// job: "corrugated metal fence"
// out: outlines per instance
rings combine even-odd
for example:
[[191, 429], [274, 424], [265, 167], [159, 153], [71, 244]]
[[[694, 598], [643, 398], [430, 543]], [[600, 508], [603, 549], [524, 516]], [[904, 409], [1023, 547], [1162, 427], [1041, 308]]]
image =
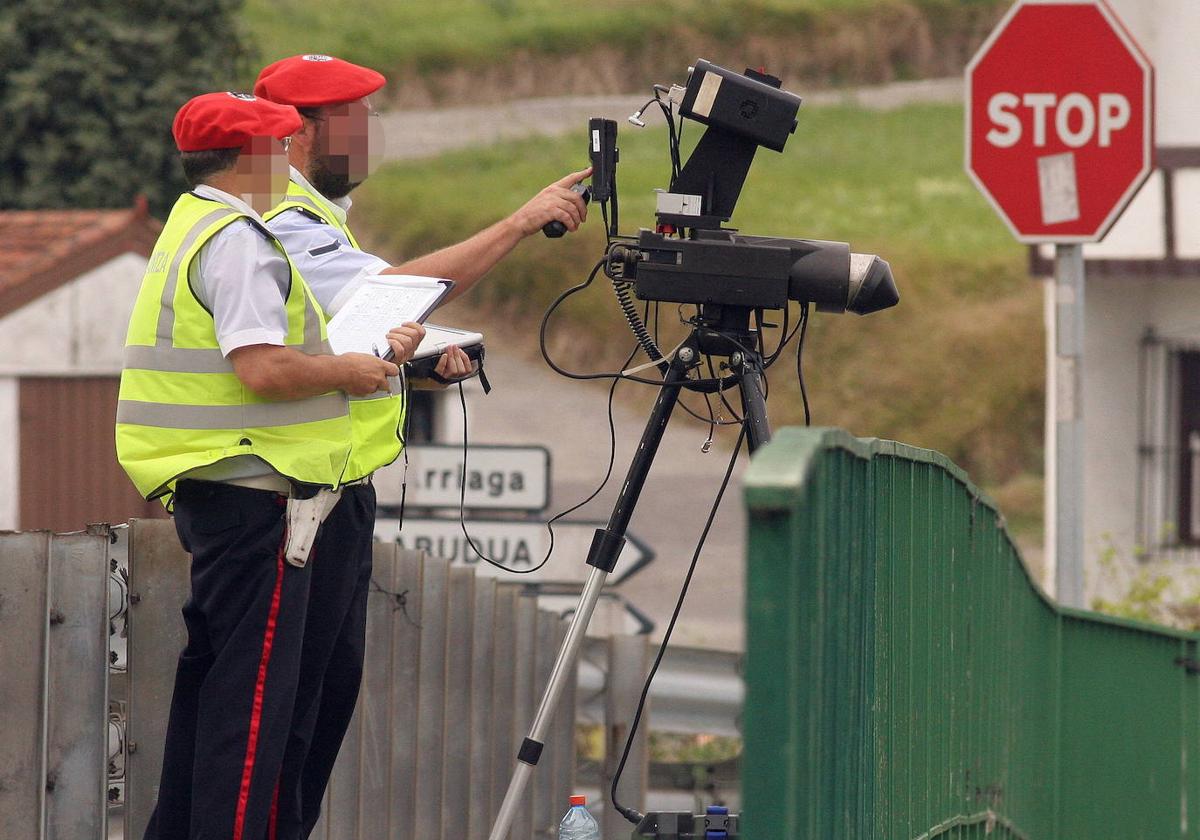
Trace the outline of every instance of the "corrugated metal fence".
[[[176, 658], [185, 638], [179, 610], [188, 590], [187, 561], [169, 521], [135, 520], [128, 531], [99, 526], [86, 533], [56, 535], [40, 532], [0, 534], [0, 715], [0, 836], [34, 840], [101, 840], [105, 835], [110, 693], [122, 715], [112, 734], [124, 733], [124, 752], [116, 750], [111, 769], [125, 772], [113, 790], [123, 791], [126, 839], [141, 838], [154, 802]], [[391, 544], [378, 544], [368, 612], [367, 666], [358, 707], [331, 781], [324, 814], [313, 836], [322, 840], [381, 840], [388, 837], [433, 840], [485, 836], [508, 782], [519, 746], [567, 627], [558, 615], [543, 610], [516, 585], [502, 584]], [[570, 680], [526, 805], [511, 836], [516, 840], [552, 837], [573, 786], [575, 679]], [[125, 550], [127, 537], [129, 582], [127, 670], [109, 676], [109, 588], [113, 557]]]
[[1030, 579], [995, 507], [943, 455], [830, 430], [787, 429], [757, 455], [745, 479], [749, 513], [748, 640], [743, 793], [745, 836], [758, 840], [881, 838], [892, 840], [1001, 837], [1056, 840], [1200, 837], [1200, 764], [1200, 682], [1196, 635], [1059, 608]]
[[108, 704], [109, 531], [103, 525], [85, 533], [55, 535], [39, 532], [0, 535], [0, 744], [0, 837], [69, 840], [100, 838], [105, 827], [106, 751]]

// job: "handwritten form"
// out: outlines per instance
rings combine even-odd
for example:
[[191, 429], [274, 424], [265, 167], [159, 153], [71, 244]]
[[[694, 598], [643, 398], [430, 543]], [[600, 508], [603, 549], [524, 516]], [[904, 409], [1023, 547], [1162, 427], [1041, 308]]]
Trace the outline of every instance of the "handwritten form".
[[328, 339], [335, 354], [351, 352], [386, 354], [388, 347], [386, 337], [388, 331], [406, 322], [423, 320], [447, 291], [446, 285], [431, 278], [403, 275], [388, 275], [380, 277], [368, 277], [327, 324]]

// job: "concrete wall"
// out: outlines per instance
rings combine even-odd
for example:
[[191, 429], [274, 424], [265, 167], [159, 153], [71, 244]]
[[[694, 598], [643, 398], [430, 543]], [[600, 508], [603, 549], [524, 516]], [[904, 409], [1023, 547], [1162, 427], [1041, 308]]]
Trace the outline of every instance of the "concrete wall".
[[1156, 75], [1156, 142], [1162, 146], [1200, 146], [1200, 98], [1196, 94], [1197, 76], [1196, 46], [1200, 41], [1200, 4], [1193, 0], [1106, 0], [1153, 62]]
[[146, 265], [146, 259], [137, 254], [124, 254], [85, 274], [0, 319], [0, 335], [5, 336], [6, 350], [0, 360], [0, 376], [59, 375], [114, 375], [120, 372], [127, 323]]
[[0, 335], [4, 336], [4, 353], [0, 355], [0, 530], [17, 528], [20, 503], [18, 479], [20, 462], [19, 419], [19, 378], [23, 376], [112, 376], [120, 373], [127, 322], [147, 263], [143, 256], [126, 253], [85, 274], [0, 319]]
[[19, 392], [17, 379], [13, 377], [0, 377], [0, 530], [13, 530], [17, 528], [19, 509], [18, 485], [19, 477], [19, 445], [16, 432], [19, 421]]

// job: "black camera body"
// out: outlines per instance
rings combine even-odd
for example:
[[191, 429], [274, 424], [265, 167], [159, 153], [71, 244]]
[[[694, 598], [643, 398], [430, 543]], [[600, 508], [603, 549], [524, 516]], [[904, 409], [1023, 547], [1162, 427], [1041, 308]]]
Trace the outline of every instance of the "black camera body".
[[888, 264], [877, 256], [851, 253], [848, 243], [745, 235], [729, 230], [697, 230], [691, 239], [680, 239], [643, 229], [639, 235], [637, 248], [623, 251], [623, 278], [634, 280], [634, 292], [641, 300], [734, 306], [756, 309], [781, 309], [791, 300], [810, 302], [820, 311], [866, 314], [893, 306], [898, 300]]
[[[642, 300], [744, 308], [748, 310], [785, 308], [789, 300], [814, 304], [820, 311], [868, 313], [896, 305], [899, 297], [887, 262], [874, 255], [852, 253], [849, 244], [822, 240], [745, 235], [722, 226], [730, 219], [758, 146], [781, 152], [796, 127], [801, 98], [781, 89], [781, 79], [749, 69], [742, 75], [699, 59], [689, 70], [687, 84], [670, 90], [682, 116], [703, 123], [707, 128], [686, 163], [674, 174], [669, 191], [659, 193], [655, 230], [641, 229], [634, 243], [618, 246], [610, 253], [608, 272], [614, 280], [632, 281], [635, 295]], [[593, 198], [612, 197], [612, 235], [618, 236], [616, 206], [616, 123], [595, 118], [589, 122], [589, 156], [593, 166]]]

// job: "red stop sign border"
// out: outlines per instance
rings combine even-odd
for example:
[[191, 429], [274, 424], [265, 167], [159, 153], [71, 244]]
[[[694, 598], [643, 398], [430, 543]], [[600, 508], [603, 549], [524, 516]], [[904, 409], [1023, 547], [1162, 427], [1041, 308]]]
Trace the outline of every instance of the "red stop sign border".
[[[1153, 170], [1154, 142], [1154, 91], [1153, 68], [1146, 55], [1104, 0], [1017, 0], [992, 31], [968, 64], [965, 71], [965, 171], [1019, 242], [1030, 244], [1047, 243], [1082, 243], [1099, 241], [1106, 235]], [[974, 170], [972, 159], [972, 87], [974, 71], [1022, 9], [1031, 6], [1088, 6], [1097, 9], [1143, 72], [1142, 146], [1141, 168], [1101, 223], [1089, 234], [1026, 233], [1019, 230], [1003, 207]], [[1064, 38], [1071, 34], [1065, 31]]]

